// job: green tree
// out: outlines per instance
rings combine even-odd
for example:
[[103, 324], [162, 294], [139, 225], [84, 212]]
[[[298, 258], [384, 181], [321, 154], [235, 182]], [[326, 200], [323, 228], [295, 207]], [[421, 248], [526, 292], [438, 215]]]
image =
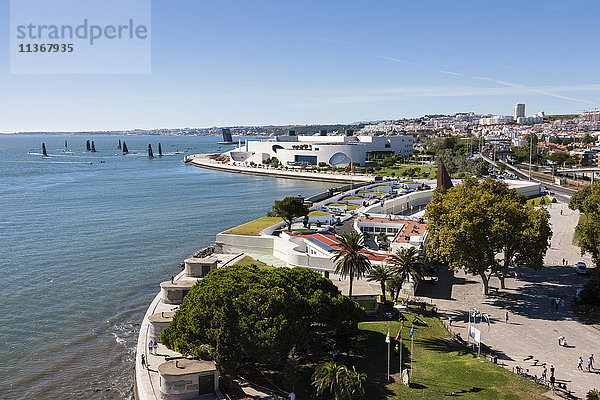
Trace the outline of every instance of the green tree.
[[600, 391], [597, 389], [593, 389], [589, 391], [588, 391], [586, 395], [586, 400], [600, 400]]
[[161, 334], [160, 340], [169, 348], [185, 355], [198, 356], [204, 354], [207, 345], [213, 349], [213, 356], [222, 374], [229, 377], [246, 365], [281, 365], [293, 351], [302, 351], [306, 349], [310, 339], [316, 332], [336, 330], [342, 332], [351, 332], [355, 330], [363, 312], [356, 304], [341, 294], [332, 282], [319, 274], [306, 268], [260, 268], [256, 266], [232, 266], [217, 269], [198, 282], [185, 297], [172, 322]]
[[364, 247], [364, 238], [362, 234], [353, 231], [349, 234], [344, 234], [339, 237], [340, 250], [334, 250], [333, 260], [335, 264], [335, 273], [341, 275], [343, 278], [350, 277], [349, 294], [350, 299], [352, 296], [353, 278], [359, 279], [368, 273], [371, 268], [371, 263], [363, 251]]
[[377, 237], [377, 242], [379, 249], [387, 249], [389, 246], [389, 240], [386, 234], [387, 233], [380, 233]]
[[580, 219], [575, 231], [579, 237], [579, 244], [582, 254], [589, 253], [592, 257], [594, 264], [597, 265], [600, 258], [600, 183], [597, 182], [592, 185], [586, 187], [578, 191], [572, 196], [569, 204], [569, 208], [580, 211], [586, 217]]
[[396, 254], [393, 255], [388, 259], [391, 264], [390, 268], [395, 276], [398, 277], [398, 289], [396, 292], [396, 300], [404, 282], [410, 277], [416, 281], [422, 278], [424, 271], [424, 265], [420, 260], [420, 256], [418, 250], [414, 247], [413, 247], [399, 249]]
[[272, 209], [272, 213], [281, 218], [286, 222], [288, 227], [288, 231], [291, 231], [291, 227], [293, 222], [296, 218], [304, 216], [309, 213], [308, 207], [304, 203], [304, 199], [300, 197], [287, 197], [282, 200], [276, 201]]
[[539, 270], [543, 267], [544, 258], [552, 233], [549, 221], [549, 213], [543, 207], [538, 209], [525, 205], [525, 197], [506, 187], [500, 187], [498, 192], [503, 198], [491, 207], [493, 223], [492, 228], [497, 241], [498, 251], [501, 255], [494, 268], [495, 274], [499, 279], [501, 288], [505, 288], [505, 279], [510, 268], [525, 266], [532, 269]]
[[[445, 263], [454, 269], [462, 269], [469, 273], [480, 276], [483, 284], [483, 293], [487, 295], [489, 291], [489, 279], [494, 274], [504, 278], [508, 267], [525, 263], [534, 268], [541, 267], [550, 233], [547, 224], [548, 214], [541, 212], [526, 211], [525, 201], [504, 183], [488, 179], [480, 183], [476, 179], [468, 178], [462, 184], [447, 191], [441, 188], [435, 190], [430, 203], [426, 208], [426, 214], [430, 241], [426, 244], [429, 254], [432, 258]], [[504, 252], [509, 256], [505, 263], [501, 263], [495, 256]], [[513, 213], [523, 212], [523, 219], [514, 218]], [[527, 223], [535, 223], [532, 228]]]
[[228, 378], [234, 378], [239, 374], [240, 365], [238, 361], [237, 356], [242, 350], [237, 339], [240, 335], [239, 324], [239, 317], [230, 298], [226, 297], [223, 300], [223, 306], [220, 318], [220, 323], [216, 341], [215, 361], [218, 369]]
[[357, 373], [354, 367], [350, 369], [343, 365], [330, 360], [323, 363], [317, 367], [312, 377], [313, 381], [312, 385], [315, 387], [318, 395], [322, 395], [326, 392], [332, 394], [335, 400], [351, 399], [355, 395], [364, 396], [364, 387], [366, 380], [366, 374], [361, 374]]
[[400, 276], [395, 274], [392, 274], [390, 278], [387, 282], [387, 288], [389, 289], [390, 295], [390, 299], [394, 301], [397, 301], [402, 288], [403, 283]]
[[383, 297], [383, 302], [386, 302], [386, 284], [387, 280], [391, 278], [391, 270], [387, 266], [382, 264], [374, 265], [367, 277], [367, 281], [372, 281], [379, 282], [382, 291]]

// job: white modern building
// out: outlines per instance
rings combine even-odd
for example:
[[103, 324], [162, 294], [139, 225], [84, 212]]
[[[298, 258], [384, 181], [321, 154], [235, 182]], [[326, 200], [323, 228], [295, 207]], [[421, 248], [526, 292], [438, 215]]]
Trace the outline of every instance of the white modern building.
[[513, 122], [513, 116], [497, 115], [495, 116], [487, 117], [479, 119], [479, 124], [482, 125], [490, 125], [505, 124]]
[[413, 135], [399, 135], [397, 136], [278, 136], [267, 140], [249, 141], [226, 154], [230, 157], [230, 163], [257, 164], [262, 164], [264, 160], [276, 157], [284, 166], [291, 166], [304, 164], [311, 165], [317, 165], [321, 163], [338, 167], [343, 167], [353, 163], [358, 163], [362, 166], [366, 162], [378, 155], [387, 154], [400, 154], [405, 157], [413, 154]]

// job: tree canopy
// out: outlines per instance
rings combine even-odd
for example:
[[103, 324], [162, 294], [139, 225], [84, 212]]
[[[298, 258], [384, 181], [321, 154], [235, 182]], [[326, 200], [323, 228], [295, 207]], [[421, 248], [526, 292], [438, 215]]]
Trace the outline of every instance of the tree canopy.
[[569, 204], [569, 208], [580, 211], [581, 213], [585, 214], [585, 218], [581, 218], [576, 228], [576, 232], [579, 237], [579, 246], [582, 253], [589, 253], [592, 257], [594, 264], [598, 266], [598, 262], [600, 255], [600, 183], [597, 182], [592, 185], [586, 187], [578, 191], [572, 196]]
[[291, 231], [291, 227], [293, 222], [296, 218], [301, 217], [307, 215], [309, 211], [308, 207], [304, 203], [304, 199], [300, 197], [287, 197], [282, 200], [276, 201], [272, 208], [271, 212], [277, 216], [282, 218], [286, 222], [288, 226], [288, 231]]
[[355, 330], [362, 313], [358, 306], [342, 295], [330, 280], [306, 268], [261, 268], [254, 266], [234, 266], [217, 269], [198, 282], [185, 297], [172, 322], [161, 334], [161, 342], [171, 349], [187, 355], [214, 358], [221, 373], [227, 376], [234, 376], [247, 363], [271, 364], [281, 362], [292, 351], [305, 349], [312, 335], [318, 331], [350, 331]]
[[545, 209], [535, 209], [526, 205], [524, 197], [508, 187], [505, 183], [488, 179], [482, 182], [468, 177], [462, 184], [448, 190], [436, 189], [426, 211], [430, 241], [426, 244], [428, 253], [432, 258], [445, 263], [454, 269], [463, 269], [467, 272], [481, 277], [483, 284], [483, 293], [488, 295], [488, 283], [491, 276], [496, 274], [504, 287], [504, 279], [510, 267], [523, 266], [537, 269], [541, 268], [551, 234], [549, 223], [549, 215]]

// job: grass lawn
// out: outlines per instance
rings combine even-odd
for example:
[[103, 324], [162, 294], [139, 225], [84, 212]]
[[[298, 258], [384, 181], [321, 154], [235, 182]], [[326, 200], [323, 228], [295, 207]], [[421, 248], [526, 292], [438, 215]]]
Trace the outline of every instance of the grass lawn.
[[314, 211], [310, 211], [308, 215], [311, 216], [324, 216], [331, 215], [331, 213], [323, 211], [317, 210], [312, 210]]
[[341, 198], [342, 201], [353, 200], [362, 200], [365, 198], [356, 196], [352, 196], [348, 195], [350, 196], [345, 196]]
[[372, 190], [387, 189], [391, 189], [391, 187], [386, 185], [380, 185], [376, 186], [369, 188]]
[[242, 259], [235, 263], [236, 266], [246, 266], [255, 265], [262, 268], [270, 268], [272, 267], [264, 263], [249, 256], [244, 256]]
[[[414, 334], [413, 376], [410, 389], [400, 382], [399, 369], [399, 359], [392, 353], [391, 366], [392, 382], [386, 384], [386, 349], [385, 336], [390, 328], [390, 335], [394, 338], [401, 326], [400, 322], [391, 321], [377, 322], [364, 322], [359, 325], [360, 333], [352, 340], [349, 359], [345, 361], [347, 365], [354, 365], [358, 371], [367, 373], [368, 378], [366, 391], [368, 399], [445, 399], [453, 394], [468, 399], [546, 399], [542, 394], [547, 390], [496, 365], [472, 353], [450, 341], [451, 336], [436, 317], [420, 317], [428, 326], [415, 326]], [[414, 316], [407, 315], [409, 322], [405, 322], [403, 330], [403, 348], [404, 368], [408, 368], [410, 360], [410, 322]]]
[[250, 236], [259, 236], [261, 231], [282, 221], [281, 217], [263, 217], [258, 219], [236, 227], [222, 233], [229, 234], [241, 235]]
[[380, 170], [374, 171], [375, 175], [390, 176], [394, 176], [398, 177], [407, 176], [405, 172], [408, 168], [412, 168], [415, 173], [412, 177], [417, 178], [434, 179], [437, 175], [437, 166], [424, 166], [412, 164], [402, 164], [402, 165], [391, 167], [384, 167]]
[[[401, 322], [391, 321], [364, 322], [359, 324], [359, 332], [351, 337], [339, 337], [337, 346], [341, 354], [335, 361], [350, 367], [354, 366], [358, 372], [367, 374], [364, 400], [413, 399], [433, 400], [459, 397], [465, 399], [515, 400], [519, 399], [536, 400], [548, 400], [542, 395], [548, 390], [521, 377], [470, 352], [466, 348], [451, 341], [451, 336], [436, 317], [417, 316], [427, 325], [415, 326], [414, 339], [413, 375], [410, 388], [405, 386], [400, 382], [399, 369], [399, 358], [395, 355], [392, 347], [390, 372], [392, 377], [391, 382], [386, 382], [387, 366], [387, 346], [385, 338], [389, 328], [391, 338], [395, 338], [401, 326]], [[273, 381], [286, 388], [294, 386], [298, 398], [306, 399], [315, 398], [315, 392], [311, 384], [311, 376], [320, 361], [304, 359], [286, 380], [285, 366], [267, 372]], [[404, 368], [410, 368], [410, 325], [417, 314], [405, 314], [407, 320], [403, 329], [403, 350]], [[328, 400], [332, 397], [321, 397]], [[261, 378], [257, 376], [259, 383]]]
[[330, 204], [326, 204], [326, 206], [337, 207], [346, 206], [348, 211], [351, 211], [356, 209], [360, 206], [359, 205], [351, 203], [328, 203]]
[[537, 206], [541, 204], [542, 199], [544, 200], [545, 204], [550, 204], [550, 198], [549, 198], [545, 195], [540, 195], [535, 197], [527, 199], [527, 204]]

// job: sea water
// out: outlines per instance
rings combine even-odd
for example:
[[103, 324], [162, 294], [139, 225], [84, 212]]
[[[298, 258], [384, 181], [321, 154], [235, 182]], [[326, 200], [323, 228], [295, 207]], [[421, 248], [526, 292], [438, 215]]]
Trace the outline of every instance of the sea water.
[[[218, 137], [179, 136], [45, 135], [0, 135], [0, 303], [3, 314], [0, 324], [0, 398], [5, 399], [120, 399], [133, 398], [133, 368], [138, 330], [146, 309], [159, 290], [159, 283], [180, 271], [182, 259], [212, 243], [218, 232], [264, 215], [276, 200], [286, 196], [311, 195], [329, 188], [333, 184], [261, 177], [207, 170], [183, 164], [186, 154], [222, 152], [232, 147], [218, 145]], [[118, 139], [127, 143], [130, 154], [124, 155], [117, 148]], [[97, 153], [86, 152], [86, 140], [94, 141]], [[147, 157], [147, 144], [152, 144], [155, 159]], [[41, 143], [46, 145], [49, 157], [42, 158]], [[164, 157], [157, 156], [160, 141]]]

